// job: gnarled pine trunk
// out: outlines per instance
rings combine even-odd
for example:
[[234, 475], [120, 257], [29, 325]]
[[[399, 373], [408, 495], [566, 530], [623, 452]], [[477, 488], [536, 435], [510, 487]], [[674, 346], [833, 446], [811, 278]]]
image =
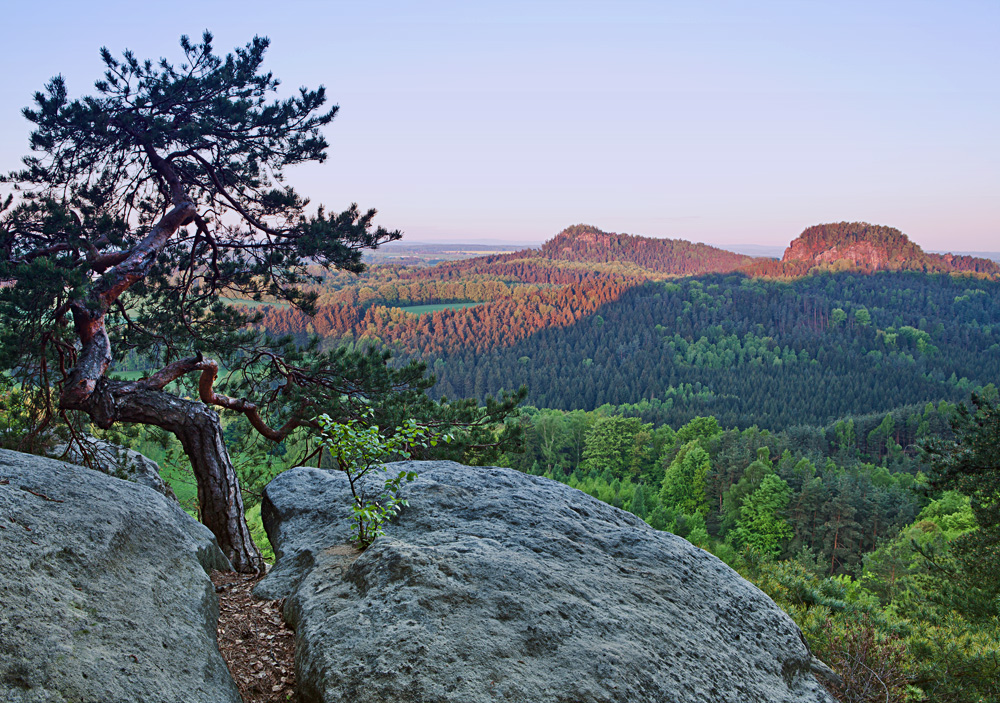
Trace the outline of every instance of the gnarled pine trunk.
[[173, 433], [180, 440], [193, 468], [197, 483], [202, 522], [213, 532], [223, 552], [238, 572], [260, 572], [263, 560], [252, 539], [244, 517], [244, 508], [237, 477], [224, 442], [218, 414], [203, 403], [178, 397], [170, 393], [145, 387], [139, 382], [110, 381], [102, 377], [82, 410], [87, 411], [100, 427], [110, 427], [115, 421], [158, 426]]
[[253, 541], [244, 517], [244, 507], [238, 480], [223, 439], [222, 429], [217, 413], [201, 403], [194, 401], [181, 401], [190, 404], [183, 426], [171, 430], [178, 437], [192, 465], [197, 482], [201, 520], [215, 535], [223, 552], [229, 559], [235, 570], [243, 572], [261, 571], [263, 560]]
[[[111, 257], [110, 268], [95, 281], [81, 298], [72, 300], [57, 312], [57, 319], [68, 309], [72, 310], [74, 326], [82, 347], [75, 365], [69, 372], [60, 395], [60, 409], [85, 411], [98, 426], [107, 429], [118, 421], [158, 426], [174, 433], [180, 440], [193, 467], [197, 482], [202, 522], [214, 533], [221, 548], [237, 571], [256, 572], [262, 568], [263, 560], [250, 535], [243, 513], [243, 504], [237, 478], [223, 441], [218, 415], [205, 404], [177, 397], [161, 390], [168, 383], [186, 372], [196, 370], [201, 356], [181, 363], [182, 369], [171, 366], [150, 378], [137, 382], [108, 381], [106, 374], [112, 362], [111, 344], [105, 325], [107, 313], [123, 292], [146, 276], [158, 255], [179, 228], [195, 220], [197, 213], [194, 203], [186, 198], [172, 166], [147, 147], [153, 165], [170, 184], [173, 206], [132, 249]], [[103, 262], [95, 271], [105, 271]], [[244, 402], [240, 407], [256, 408]]]

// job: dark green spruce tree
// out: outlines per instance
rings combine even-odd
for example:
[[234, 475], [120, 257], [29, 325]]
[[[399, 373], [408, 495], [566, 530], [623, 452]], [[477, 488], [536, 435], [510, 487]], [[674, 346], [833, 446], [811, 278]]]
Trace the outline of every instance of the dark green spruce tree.
[[996, 578], [1000, 570], [1000, 406], [996, 394], [973, 393], [970, 405], [960, 405], [952, 422], [953, 440], [932, 440], [923, 444], [931, 463], [930, 486], [931, 490], [954, 490], [970, 497], [972, 509], [976, 519], [977, 529], [956, 539], [953, 547], [963, 566], [962, 575], [969, 580], [969, 592], [980, 591], [996, 605], [1000, 587]]
[[[237, 571], [255, 571], [262, 563], [243, 518], [243, 501], [215, 408], [242, 415], [267, 440], [280, 441], [324, 411], [335, 418], [359, 417], [371, 407], [379, 424], [391, 428], [402, 417], [434, 417], [438, 423], [465, 423], [473, 444], [486, 447], [497, 439], [484, 426], [514, 406], [511, 396], [482, 410], [470, 403], [433, 405], [423, 393], [431, 382], [418, 364], [393, 369], [384, 353], [303, 350], [253, 331], [254, 313], [220, 301], [225, 296], [285, 302], [311, 312], [316, 298], [305, 287], [321, 267], [362, 271], [361, 250], [400, 238], [400, 233], [373, 226], [374, 210], [362, 212], [356, 206], [337, 214], [307, 208], [308, 202], [283, 181], [286, 167], [325, 160], [328, 145], [320, 130], [334, 119], [338, 107], [327, 107], [324, 89], [300, 89], [284, 100], [275, 99], [279, 81], [261, 68], [268, 40], [261, 37], [225, 56], [216, 55], [208, 32], [200, 44], [181, 38], [182, 63], [141, 60], [127, 50], [120, 60], [102, 48], [106, 70], [93, 95], [71, 100], [63, 77], [54, 78], [22, 113], [34, 125], [23, 169], [4, 177], [10, 195], [0, 206], [0, 303], [0, 364], [31, 392], [39, 415], [34, 434], [41, 437], [56, 423], [110, 427], [120, 422], [153, 425], [177, 435], [195, 471], [201, 515]], [[125, 357], [142, 360], [150, 371], [139, 381], [116, 380], [108, 374]]]

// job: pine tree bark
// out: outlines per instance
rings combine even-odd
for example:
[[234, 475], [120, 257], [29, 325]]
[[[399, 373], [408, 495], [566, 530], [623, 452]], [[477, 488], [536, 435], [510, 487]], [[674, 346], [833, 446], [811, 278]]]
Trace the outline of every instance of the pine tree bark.
[[197, 484], [201, 520], [214, 534], [222, 550], [236, 571], [251, 573], [261, 571], [263, 560], [250, 534], [244, 518], [244, 507], [237, 477], [224, 442], [218, 414], [203, 403], [179, 397], [137, 382], [112, 381], [102, 378], [79, 409], [88, 413], [99, 427], [106, 428], [117, 422], [136, 423], [161, 427], [178, 437], [193, 468]]
[[[75, 365], [69, 372], [60, 394], [60, 409], [85, 411], [99, 427], [106, 429], [119, 422], [153, 425], [166, 429], [178, 437], [193, 467], [197, 483], [202, 522], [211, 530], [236, 571], [257, 572], [263, 567], [263, 561], [245, 523], [242, 498], [235, 472], [224, 444], [218, 415], [203, 403], [177, 397], [161, 389], [187, 371], [200, 370], [201, 356], [171, 365], [145, 380], [136, 382], [109, 381], [106, 375], [114, 357], [106, 327], [106, 316], [113, 303], [132, 285], [145, 277], [157, 256], [176, 231], [196, 217], [195, 205], [185, 198], [171, 166], [151, 152], [155, 164], [162, 165], [161, 173], [171, 185], [175, 206], [164, 214], [143, 240], [126, 253], [91, 286], [85, 295], [68, 303], [81, 346]], [[263, 424], [251, 403], [223, 399], [239, 409], [246, 407], [257, 422]], [[215, 376], [210, 372], [208, 392]], [[218, 370], [211, 361], [207, 366]]]

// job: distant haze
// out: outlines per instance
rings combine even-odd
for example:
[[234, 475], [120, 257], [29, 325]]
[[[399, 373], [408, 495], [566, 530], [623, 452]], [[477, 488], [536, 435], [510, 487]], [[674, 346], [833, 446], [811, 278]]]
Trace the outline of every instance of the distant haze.
[[[380, 251], [389, 254], [397, 250], [428, 250], [453, 248], [467, 246], [473, 251], [477, 248], [488, 249], [490, 245], [509, 249], [522, 248], [539, 248], [543, 242], [522, 242], [498, 240], [494, 241], [469, 239], [460, 241], [415, 241], [409, 237], [402, 240], [384, 245]], [[756, 257], [766, 257], [780, 259], [787, 247], [779, 245], [764, 245], [749, 243], [720, 243], [715, 245], [723, 249]], [[985, 258], [1000, 262], [1000, 251], [926, 250], [932, 253], [964, 255]]]
[[733, 246], [751, 244], [782, 248], [810, 224], [861, 220], [899, 228], [926, 250], [993, 251], [1000, 247], [1000, 80], [1000, 3], [993, 1], [788, 3], [783, 1], [697, 3], [552, 1], [379, 3], [247, 2], [85, 3], [57, 0], [5, 6], [0, 38], [8, 69], [0, 74], [0, 173], [15, 168], [27, 148], [28, 126], [18, 112], [53, 74], [64, 73], [72, 95], [88, 94], [101, 72], [97, 49], [104, 44], [116, 55], [128, 47], [141, 57], [179, 59], [178, 35], [215, 31], [217, 51], [228, 51], [259, 33], [273, 39], [266, 66], [290, 89], [323, 83], [342, 112], [326, 132], [332, 146], [328, 163], [291, 170], [289, 180], [314, 201], [340, 210], [353, 202], [380, 209], [378, 223], [405, 231], [408, 240], [537, 243], [578, 222], [610, 231]]

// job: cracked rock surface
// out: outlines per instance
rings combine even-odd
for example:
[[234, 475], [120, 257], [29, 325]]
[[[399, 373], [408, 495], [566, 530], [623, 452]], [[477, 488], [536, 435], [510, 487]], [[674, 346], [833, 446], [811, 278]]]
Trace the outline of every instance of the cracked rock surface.
[[209, 530], [185, 513], [178, 504], [155, 490], [74, 465], [40, 457], [0, 449], [0, 550], [3, 559], [0, 571], [0, 700], [12, 703], [178, 703], [240, 703], [240, 697], [216, 645], [217, 598], [207, 571], [230, 568]]
[[[557, 482], [507, 469], [468, 467], [451, 462], [405, 462], [389, 465], [389, 471], [416, 470], [420, 477], [402, 489], [410, 507], [360, 556], [347, 546], [350, 516], [346, 478], [340, 473], [302, 467], [282, 473], [267, 488], [262, 514], [278, 558], [273, 572], [256, 587], [259, 597], [286, 598], [285, 615], [296, 629], [298, 694], [306, 701], [373, 703], [377, 701], [672, 702], [730, 701], [779, 703], [833, 701], [810, 673], [811, 656], [795, 624], [772, 601], [719, 560], [674, 535], [653, 530], [640, 519]], [[377, 487], [383, 479], [373, 475], [367, 486]]]

